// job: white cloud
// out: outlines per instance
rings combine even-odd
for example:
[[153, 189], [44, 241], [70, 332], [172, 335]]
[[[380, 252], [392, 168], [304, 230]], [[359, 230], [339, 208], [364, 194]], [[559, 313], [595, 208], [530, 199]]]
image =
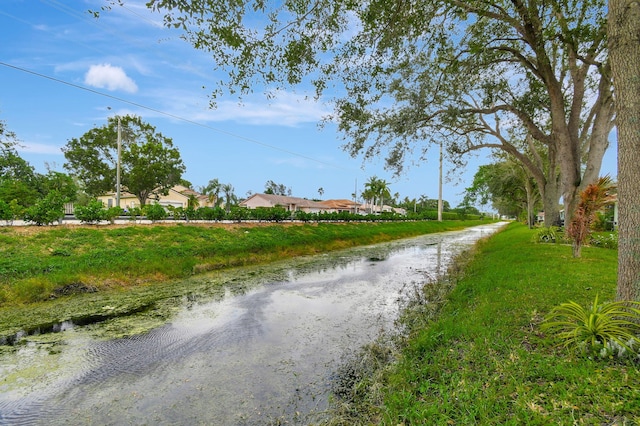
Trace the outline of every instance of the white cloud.
[[20, 152], [35, 154], [60, 155], [62, 155], [61, 147], [57, 146], [38, 143], [26, 142], [20, 142], [18, 146], [16, 146], [17, 151]]
[[126, 74], [122, 68], [113, 66], [109, 64], [102, 64], [100, 65], [92, 65], [85, 76], [85, 84], [99, 88], [105, 88], [111, 91], [122, 90], [131, 93], [137, 92], [138, 88], [134, 81], [129, 77]]
[[254, 125], [276, 125], [290, 127], [295, 127], [305, 123], [319, 123], [330, 111], [327, 106], [320, 102], [285, 91], [278, 91], [272, 100], [262, 99], [257, 95], [242, 103], [227, 101], [218, 102], [216, 109], [204, 111], [198, 115], [198, 119], [205, 121], [234, 121]]

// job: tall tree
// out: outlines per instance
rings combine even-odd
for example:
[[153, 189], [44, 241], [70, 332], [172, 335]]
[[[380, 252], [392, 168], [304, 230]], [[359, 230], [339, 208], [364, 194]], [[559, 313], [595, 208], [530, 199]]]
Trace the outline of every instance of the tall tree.
[[231, 208], [232, 205], [236, 203], [237, 199], [236, 195], [235, 194], [235, 189], [232, 184], [228, 183], [229, 184], [224, 184], [220, 187], [224, 195], [225, 203], [225, 208], [227, 212], [229, 212]]
[[532, 228], [534, 209], [540, 199], [539, 192], [533, 180], [524, 167], [511, 157], [507, 157], [495, 163], [480, 166], [474, 177], [472, 185], [465, 190], [465, 198], [472, 204], [477, 202], [482, 205], [489, 203], [502, 215], [520, 217], [526, 216], [528, 225]]
[[[212, 53], [216, 67], [227, 67], [231, 91], [247, 92], [256, 87], [276, 89], [300, 83], [308, 76], [314, 83], [318, 94], [337, 93], [335, 118], [347, 141], [346, 150], [366, 158], [386, 154], [388, 166], [400, 173], [410, 151], [422, 158], [430, 144], [445, 143], [451, 158], [462, 163], [462, 154], [487, 147], [506, 151], [520, 160], [535, 175], [531, 158], [511, 140], [524, 140], [527, 134], [549, 148], [559, 165], [562, 195], [569, 217], [575, 208], [577, 193], [598, 178], [614, 116], [610, 69], [606, 47], [606, 0], [543, 1], [539, 0], [412, 0], [402, 1], [302, 0], [276, 3], [259, 0], [195, 0], [188, 2], [149, 0], [149, 7], [163, 12], [166, 25], [183, 29], [186, 37], [194, 46]], [[263, 28], [256, 27], [259, 14], [266, 22]]]
[[288, 187], [283, 184], [278, 184], [271, 180], [268, 180], [265, 184], [265, 194], [270, 194], [286, 196], [291, 196], [292, 192], [291, 187]]
[[377, 178], [377, 176], [371, 176], [364, 186], [363, 197], [369, 201], [370, 207], [370, 213], [373, 213], [373, 206], [377, 204], [380, 192], [380, 179]]
[[635, 0], [610, 0], [608, 28], [609, 32], [609, 44], [617, 110], [618, 154], [619, 243], [618, 256], [618, 276], [617, 299], [640, 301], [640, 166], [640, 92], [640, 3]]
[[[181, 181], [182, 172], [186, 171], [178, 150], [174, 147], [171, 139], [165, 137], [149, 124], [144, 122], [137, 116], [120, 117], [122, 129], [121, 183], [124, 188], [138, 198], [141, 205], [145, 205], [148, 198], [162, 194], [166, 195], [169, 189]], [[94, 196], [115, 190], [117, 161], [117, 135], [118, 117], [110, 117], [106, 126], [93, 128], [79, 138], [70, 139], [63, 150], [67, 163], [63, 166], [78, 177], [87, 193]]]
[[210, 203], [214, 204], [215, 207], [219, 206], [221, 201], [220, 194], [222, 185], [217, 178], [210, 180], [207, 185], [201, 188], [201, 192], [207, 196]]
[[13, 149], [17, 143], [17, 139], [15, 134], [7, 129], [4, 121], [0, 119], [0, 153], [4, 154], [5, 152]]

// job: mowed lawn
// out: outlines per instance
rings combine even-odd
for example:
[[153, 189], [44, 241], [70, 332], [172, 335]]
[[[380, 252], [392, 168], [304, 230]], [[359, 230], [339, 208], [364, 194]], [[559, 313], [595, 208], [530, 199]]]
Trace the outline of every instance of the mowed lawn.
[[567, 351], [552, 335], [545, 334], [540, 327], [544, 317], [555, 305], [571, 300], [587, 306], [598, 296], [602, 301], [615, 299], [617, 264], [617, 250], [585, 247], [581, 259], [573, 259], [570, 245], [533, 243], [534, 232], [519, 224], [511, 224], [507, 229], [480, 244], [473, 259], [455, 281], [453, 288], [436, 314], [407, 314], [409, 329], [397, 361], [369, 384], [369, 392], [356, 398], [360, 413], [356, 424], [378, 423], [392, 425], [561, 425], [585, 424], [592, 425], [640, 425], [640, 364], [638, 360], [594, 359]]

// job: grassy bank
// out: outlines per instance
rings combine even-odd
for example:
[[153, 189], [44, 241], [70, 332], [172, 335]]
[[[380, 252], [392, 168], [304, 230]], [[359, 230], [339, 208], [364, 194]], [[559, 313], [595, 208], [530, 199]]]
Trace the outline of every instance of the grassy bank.
[[587, 306], [598, 293], [602, 301], [615, 297], [617, 250], [585, 247], [581, 260], [572, 258], [570, 246], [532, 243], [533, 231], [513, 223], [503, 232], [480, 244], [476, 254], [436, 315], [423, 307], [418, 318], [411, 318], [408, 340], [404, 342], [398, 362], [380, 375], [367, 393], [356, 393], [360, 418], [352, 423], [467, 425], [471, 424], [500, 425], [640, 424], [640, 373], [638, 364], [613, 360], [594, 360], [568, 353], [556, 340], [541, 331], [540, 325], [545, 314], [558, 304], [571, 300]]
[[[22, 329], [28, 329], [72, 318], [114, 316], [142, 310], [164, 298], [178, 296], [180, 291], [172, 281], [196, 276], [204, 272], [245, 265], [253, 265], [288, 257], [311, 254], [430, 233], [458, 229], [482, 223], [477, 221], [288, 224], [207, 224], [159, 225], [31, 227], [0, 228], [0, 338]], [[105, 313], [104, 306], [117, 306]]]

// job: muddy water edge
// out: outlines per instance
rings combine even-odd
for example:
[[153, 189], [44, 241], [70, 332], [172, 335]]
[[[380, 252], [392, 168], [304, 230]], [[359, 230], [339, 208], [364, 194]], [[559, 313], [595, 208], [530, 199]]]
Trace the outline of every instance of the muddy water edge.
[[0, 424], [14, 425], [41, 424], [201, 424], [224, 425], [307, 424], [323, 421], [342, 360], [362, 345], [372, 342], [382, 333], [392, 330], [401, 305], [415, 287], [444, 271], [453, 257], [483, 237], [495, 232], [502, 224], [492, 224], [478, 227], [279, 262], [267, 266], [251, 267], [213, 273], [177, 283], [160, 302], [144, 303], [144, 294], [139, 295], [140, 309], [127, 309], [128, 316], [117, 315], [124, 302], [99, 300], [104, 317], [98, 322], [82, 325], [72, 322], [53, 324], [51, 329], [58, 332], [19, 336], [16, 346], [4, 346], [0, 353]]

